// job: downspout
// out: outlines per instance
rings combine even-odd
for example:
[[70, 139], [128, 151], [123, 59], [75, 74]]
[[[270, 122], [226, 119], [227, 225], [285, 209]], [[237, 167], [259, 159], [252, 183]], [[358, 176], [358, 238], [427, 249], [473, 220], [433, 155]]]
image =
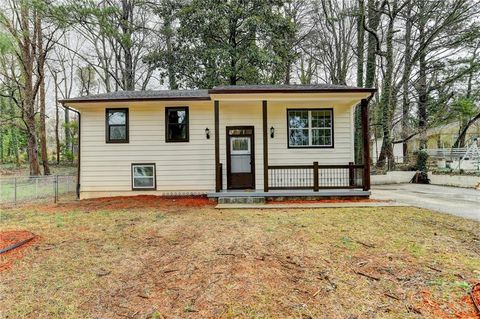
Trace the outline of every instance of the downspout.
[[64, 102], [59, 102], [61, 103], [63, 108], [67, 110], [71, 111], [77, 114], [78, 116], [78, 151], [77, 162], [78, 160], [77, 167], [77, 180], [76, 191], [77, 199], [80, 199], [80, 175], [81, 169], [80, 171], [81, 157], [81, 115], [79, 111], [70, 108], [66, 106], [65, 106]]

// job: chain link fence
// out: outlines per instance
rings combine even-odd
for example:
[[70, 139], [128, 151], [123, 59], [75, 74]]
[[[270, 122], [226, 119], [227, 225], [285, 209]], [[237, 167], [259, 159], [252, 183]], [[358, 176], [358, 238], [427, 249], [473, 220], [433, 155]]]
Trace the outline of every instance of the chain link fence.
[[76, 176], [70, 175], [52, 175], [50, 176], [28, 177], [29, 176], [9, 177], [0, 177], [0, 205], [15, 204], [36, 201], [49, 201], [56, 202], [76, 199]]

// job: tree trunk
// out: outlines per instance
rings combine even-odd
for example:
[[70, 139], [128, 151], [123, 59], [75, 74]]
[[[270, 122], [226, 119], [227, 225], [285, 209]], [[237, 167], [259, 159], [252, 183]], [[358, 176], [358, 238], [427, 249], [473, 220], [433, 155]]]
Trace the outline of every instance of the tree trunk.
[[[373, 34], [369, 33], [367, 43], [367, 57], [366, 68], [365, 87], [369, 88], [373, 87], [375, 82], [376, 68], [376, 60], [377, 54], [376, 39]], [[368, 27], [371, 31], [376, 32], [378, 28], [380, 21], [380, 15], [378, 7], [377, 9], [377, 4], [375, 0], [368, 0]]]
[[392, 119], [394, 111], [394, 105], [393, 101], [394, 93], [393, 86], [394, 58], [393, 47], [394, 25], [397, 10], [396, 5], [396, 0], [394, 0], [392, 6], [386, 37], [386, 52], [385, 59], [386, 67], [382, 89], [382, 94], [380, 102], [381, 112], [381, 122], [383, 137], [382, 147], [380, 153], [377, 163], [377, 167], [383, 167], [388, 159], [389, 164], [390, 163], [394, 164], [393, 147], [391, 135], [392, 125]]
[[[412, 23], [411, 12], [413, 8], [413, 1], [409, 0], [406, 8], [407, 14], [406, 18], [405, 27], [405, 43], [404, 66], [403, 83], [402, 106], [401, 131], [402, 138], [405, 139], [408, 135], [408, 123], [410, 108], [409, 92], [410, 90], [409, 84], [409, 80], [411, 73], [411, 41]], [[404, 141], [402, 144], [402, 153], [405, 158], [408, 154], [408, 142]]]
[[[25, 116], [26, 131], [27, 137], [27, 150], [30, 167], [30, 176], [37, 176], [41, 175], [40, 171], [40, 167], [38, 161], [38, 156], [37, 149], [38, 151], [37, 137], [35, 123], [35, 117], [34, 113], [29, 112], [29, 114]], [[32, 103], [33, 105], [33, 100]]]
[[174, 68], [175, 60], [173, 54], [173, 46], [172, 42], [173, 38], [173, 31], [172, 24], [171, 15], [169, 16], [165, 16], [164, 18], [163, 31], [165, 36], [167, 55], [167, 67], [169, 84], [169, 88], [172, 90], [178, 89], [178, 84], [176, 80], [175, 67]]
[[[363, 87], [364, 67], [364, 63], [365, 31], [363, 26], [365, 17], [364, 0], [358, 0], [357, 25], [357, 79], [356, 83], [357, 87]], [[362, 130], [361, 123], [361, 112], [360, 105], [357, 105], [355, 109], [355, 142], [354, 146], [355, 162], [361, 164], [362, 160], [363, 141], [361, 132]]]
[[122, 31], [123, 39], [121, 40], [124, 57], [123, 82], [124, 90], [135, 90], [135, 77], [133, 67], [133, 57], [131, 49], [133, 40], [132, 37], [133, 15], [133, 4], [126, 0], [122, 0], [122, 14], [120, 24]]
[[33, 82], [34, 64], [34, 55], [31, 50], [32, 47], [36, 46], [36, 43], [32, 43], [31, 35], [28, 30], [30, 30], [29, 25], [29, 8], [26, 2], [22, 1], [20, 3], [20, 23], [23, 31], [20, 42], [19, 40], [22, 66], [21, 70], [24, 81], [20, 94], [22, 98], [23, 118], [26, 127], [27, 143], [27, 149], [29, 164], [30, 176], [38, 176], [41, 174], [38, 159], [38, 147], [35, 118], [35, 99]]
[[55, 131], [56, 151], [56, 161], [57, 165], [60, 164], [60, 148], [59, 127], [59, 115], [58, 94], [58, 88], [57, 73], [53, 72], [54, 81], [55, 89]]
[[[427, 88], [427, 76], [426, 74], [427, 70], [426, 53], [426, 49], [424, 49], [420, 52], [419, 59], [419, 67], [418, 90], [418, 123], [420, 134], [420, 149], [424, 149], [427, 148], [427, 136], [426, 132], [427, 128], [427, 101], [428, 97]], [[424, 25], [419, 26], [419, 32], [420, 46], [424, 46], [425, 33], [424, 30]]]
[[48, 154], [46, 132], [46, 117], [45, 74], [45, 53], [43, 45], [43, 39], [41, 18], [41, 14], [37, 11], [35, 14], [35, 26], [37, 42], [38, 62], [38, 75], [40, 83], [39, 88], [39, 107], [40, 115], [39, 132], [41, 151], [41, 155], [42, 163], [44, 171], [44, 175], [50, 175], [50, 170], [48, 162]]

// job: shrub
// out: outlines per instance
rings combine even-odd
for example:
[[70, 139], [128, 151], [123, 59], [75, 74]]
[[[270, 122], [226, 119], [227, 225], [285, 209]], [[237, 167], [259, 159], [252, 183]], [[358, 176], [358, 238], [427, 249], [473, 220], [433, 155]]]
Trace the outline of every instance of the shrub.
[[422, 149], [417, 152], [416, 170], [423, 172], [427, 172], [428, 170], [428, 160], [429, 156], [427, 152], [426, 151]]

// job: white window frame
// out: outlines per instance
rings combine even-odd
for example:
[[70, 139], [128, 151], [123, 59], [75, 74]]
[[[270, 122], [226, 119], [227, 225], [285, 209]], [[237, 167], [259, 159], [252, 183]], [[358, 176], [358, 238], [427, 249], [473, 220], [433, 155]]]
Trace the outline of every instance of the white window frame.
[[[131, 168], [131, 176], [132, 190], [156, 190], [156, 167], [155, 163], [132, 163]], [[149, 177], [144, 176], [135, 176], [135, 167], [152, 167], [153, 169], [153, 176]], [[135, 177], [140, 178], [145, 178], [152, 179], [152, 186], [135, 186]]]
[[[288, 148], [334, 148], [334, 116], [332, 108], [293, 108], [291, 109], [287, 109], [287, 127], [288, 131], [287, 138]], [[291, 128], [290, 125], [289, 113], [292, 112], [307, 112], [308, 116], [308, 127], [302, 129], [309, 131], [308, 132], [308, 145], [291, 145], [290, 140], [290, 134], [291, 130], [299, 130], [299, 128]], [[328, 111], [330, 114], [330, 119], [331, 127], [312, 127], [312, 112], [316, 111]], [[330, 130], [330, 144], [318, 145], [312, 145], [313, 134], [312, 133], [313, 129], [323, 129]]]

